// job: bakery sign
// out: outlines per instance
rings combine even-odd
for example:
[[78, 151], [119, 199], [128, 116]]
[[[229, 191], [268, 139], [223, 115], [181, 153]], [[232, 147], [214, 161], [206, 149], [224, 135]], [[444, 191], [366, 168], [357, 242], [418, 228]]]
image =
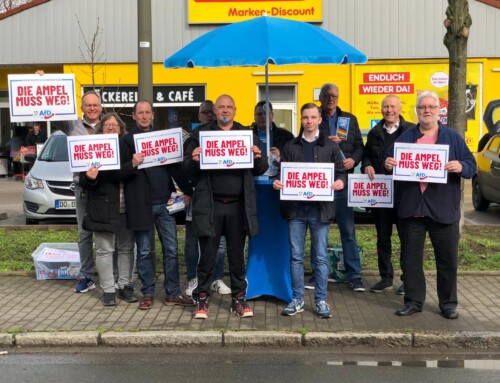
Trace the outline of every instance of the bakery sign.
[[[171, 105], [173, 104], [198, 105], [205, 100], [205, 85], [195, 85], [169, 86], [163, 85], [161, 86], [153, 86], [153, 102], [155, 105], [160, 104]], [[84, 93], [93, 90], [100, 94], [103, 105], [119, 105], [135, 104], [138, 100], [138, 87], [134, 86], [107, 86], [98, 88], [86, 87], [83, 88]]]

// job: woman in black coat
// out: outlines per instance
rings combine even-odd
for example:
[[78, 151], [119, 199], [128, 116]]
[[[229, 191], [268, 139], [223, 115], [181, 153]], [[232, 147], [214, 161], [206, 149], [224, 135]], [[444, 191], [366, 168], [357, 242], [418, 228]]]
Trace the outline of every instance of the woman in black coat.
[[[116, 305], [115, 282], [113, 271], [113, 252], [118, 251], [118, 297], [129, 303], [138, 301], [129, 285], [131, 278], [134, 259], [134, 233], [127, 229], [123, 186], [122, 179], [128, 176], [124, 170], [99, 171], [98, 167], [93, 166], [85, 172], [80, 172], [80, 184], [88, 194], [87, 210], [84, 217], [83, 228], [94, 232], [96, 252], [96, 265], [100, 281], [100, 285], [103, 290], [102, 304], [106, 306]], [[116, 113], [109, 113], [102, 118], [96, 129], [96, 134], [115, 134], [122, 135], [125, 131], [125, 124]]]

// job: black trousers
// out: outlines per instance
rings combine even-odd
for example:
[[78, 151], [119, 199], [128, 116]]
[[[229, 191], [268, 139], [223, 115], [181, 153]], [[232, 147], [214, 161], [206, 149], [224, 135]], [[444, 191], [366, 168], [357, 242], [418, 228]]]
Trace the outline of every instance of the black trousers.
[[423, 253], [426, 234], [428, 232], [433, 248], [436, 262], [437, 276], [437, 291], [440, 310], [451, 308], [455, 309], [457, 305], [457, 276], [459, 229], [459, 222], [452, 224], [443, 224], [426, 217], [421, 218], [413, 217], [400, 220], [401, 258], [404, 276], [405, 292], [404, 303], [421, 309], [425, 301], [426, 293], [426, 283], [423, 268]]
[[372, 209], [374, 216], [375, 224], [377, 235], [377, 251], [379, 272], [382, 279], [393, 279], [394, 275], [393, 265], [391, 260], [392, 254], [392, 243], [391, 239], [393, 232], [393, 225], [395, 222], [398, 227], [396, 209], [390, 208], [374, 208]]
[[214, 199], [213, 220], [216, 234], [215, 237], [199, 237], [200, 251], [200, 257], [197, 268], [197, 273], [198, 285], [193, 292], [193, 298], [196, 300], [202, 292], [210, 296], [210, 283], [212, 282], [215, 269], [216, 258], [221, 236], [225, 235], [226, 241], [232, 296], [235, 296], [241, 293], [246, 293], [247, 286], [245, 262], [245, 242], [246, 238], [245, 225], [244, 201], [240, 201], [225, 203]]

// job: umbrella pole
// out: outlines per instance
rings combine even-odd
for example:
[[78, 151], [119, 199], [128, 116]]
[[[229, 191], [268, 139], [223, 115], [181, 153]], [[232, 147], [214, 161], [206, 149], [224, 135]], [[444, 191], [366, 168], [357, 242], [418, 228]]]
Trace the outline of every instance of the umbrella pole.
[[269, 102], [269, 91], [268, 70], [268, 64], [266, 61], [265, 70], [265, 85], [266, 107], [266, 152], [269, 159], [270, 157], [270, 127], [269, 129], [270, 123]]

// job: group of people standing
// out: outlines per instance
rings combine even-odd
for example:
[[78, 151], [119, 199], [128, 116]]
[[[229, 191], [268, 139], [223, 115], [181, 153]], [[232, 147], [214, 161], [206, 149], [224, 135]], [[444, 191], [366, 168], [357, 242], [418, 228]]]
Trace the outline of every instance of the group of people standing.
[[[402, 284], [396, 292], [404, 296], [404, 306], [395, 313], [403, 317], [421, 311], [425, 300], [425, 279], [423, 275], [423, 245], [428, 231], [436, 255], [439, 307], [444, 318], [457, 319], [457, 290], [458, 226], [460, 214], [460, 177], [471, 178], [475, 171], [475, 162], [463, 139], [453, 130], [439, 124], [439, 99], [435, 93], [424, 91], [417, 98], [417, 125], [405, 121], [401, 115], [402, 103], [396, 95], [385, 96], [381, 106], [382, 119], [370, 132], [364, 145], [356, 116], [338, 108], [339, 90], [335, 84], [327, 83], [320, 90], [321, 107], [309, 102], [301, 108], [301, 128], [298, 137], [272, 123], [273, 112], [271, 103], [259, 102], [254, 109], [253, 167], [248, 169], [210, 170], [200, 169], [200, 131], [234, 131], [250, 129], [235, 121], [236, 104], [230, 95], [221, 95], [215, 103], [205, 102], [200, 106], [200, 121], [205, 122], [184, 140], [184, 162], [142, 169], [137, 169], [145, 157], [134, 149], [134, 135], [153, 130], [154, 108], [148, 100], [135, 103], [132, 116], [137, 125], [125, 134], [125, 125], [118, 115], [111, 113], [103, 116], [99, 95], [91, 91], [82, 97], [83, 118], [71, 123], [69, 134], [115, 133], [120, 135], [121, 169], [103, 172], [94, 167], [75, 176], [78, 226], [82, 278], [74, 291], [82, 293], [94, 288], [92, 235], [95, 234], [96, 262], [103, 294], [103, 305], [116, 305], [115, 280], [113, 273], [113, 252], [118, 252], [118, 297], [127, 302], [138, 301], [130, 284], [136, 247], [135, 263], [142, 285], [139, 309], [147, 310], [154, 305], [155, 277], [151, 248], [156, 227], [163, 251], [165, 305], [194, 306], [193, 318], [208, 318], [211, 291], [231, 294], [231, 311], [240, 317], [254, 316], [246, 300], [245, 241], [258, 233], [256, 194], [253, 177], [264, 174], [273, 164], [277, 169], [274, 190], [282, 189], [279, 162], [326, 162], [335, 164], [335, 174], [332, 186], [335, 202], [312, 202], [280, 201], [280, 211], [288, 223], [293, 299], [282, 311], [282, 315], [294, 315], [304, 310], [304, 289], [307, 284], [313, 288], [316, 313], [320, 318], [329, 318], [333, 315], [327, 302], [328, 266], [328, 235], [331, 222], [336, 222], [339, 228], [349, 287], [358, 292], [365, 291], [352, 207], [348, 206], [347, 178], [357, 165], [372, 179], [378, 174], [391, 174], [397, 163], [393, 156], [392, 148], [395, 142], [437, 144], [449, 145], [449, 162], [444, 166], [449, 176], [445, 184], [395, 181], [395, 208], [373, 208], [377, 235], [377, 249], [380, 280], [369, 290], [378, 293], [392, 288], [394, 276], [391, 239], [395, 223], [401, 242]], [[176, 186], [183, 191], [189, 211], [186, 227], [186, 264], [189, 283], [184, 296], [181, 292], [179, 280], [176, 221], [165, 207]], [[311, 257], [312, 279], [306, 284], [304, 280], [305, 237], [308, 228], [311, 235]], [[266, 107], [271, 118], [270, 153], [266, 153], [260, 139], [266, 140]], [[227, 248], [230, 288], [223, 283], [224, 252]]]
[[[395, 94], [384, 97], [381, 104], [382, 119], [369, 133], [364, 146], [356, 117], [338, 108], [339, 88], [332, 83], [323, 85], [320, 92], [321, 109], [315, 104], [305, 104], [301, 110], [302, 127], [299, 136], [286, 144], [281, 155], [281, 162], [335, 162], [335, 176], [331, 187], [334, 191], [335, 202], [312, 202], [281, 201], [281, 215], [288, 220], [292, 285], [292, 301], [283, 309], [282, 314], [292, 316], [304, 310], [304, 251], [306, 231], [309, 227], [311, 238], [311, 267], [314, 274], [309, 286], [315, 290], [314, 299], [317, 317], [330, 318], [332, 314], [326, 299], [328, 277], [328, 255], [327, 251], [329, 224], [335, 220], [339, 226], [344, 260], [349, 286], [356, 292], [366, 291], [361, 274], [361, 261], [358, 250], [352, 208], [348, 206], [347, 177], [360, 162], [363, 171], [372, 181], [376, 174], [391, 174], [398, 163], [393, 156], [395, 143], [428, 144], [448, 145], [449, 150], [448, 162], [443, 166], [448, 175], [446, 183], [395, 181], [394, 208], [373, 208], [377, 237], [377, 251], [380, 280], [370, 288], [371, 292], [380, 293], [393, 287], [394, 271], [392, 264], [392, 233], [395, 224], [401, 241], [400, 257], [403, 283], [397, 290], [397, 294], [404, 295], [404, 305], [394, 313], [399, 316], [406, 316], [421, 312], [426, 296], [426, 288], [423, 264], [425, 237], [429, 234], [436, 259], [439, 308], [443, 317], [449, 319], [457, 319], [457, 279], [460, 203], [460, 178], [472, 178], [476, 169], [475, 159], [462, 138], [456, 131], [441, 124], [439, 116], [439, 97], [434, 92], [424, 91], [417, 96], [416, 109], [418, 124], [409, 123], [401, 116], [402, 102]], [[284, 189], [279, 177], [272, 183], [275, 190]]]

